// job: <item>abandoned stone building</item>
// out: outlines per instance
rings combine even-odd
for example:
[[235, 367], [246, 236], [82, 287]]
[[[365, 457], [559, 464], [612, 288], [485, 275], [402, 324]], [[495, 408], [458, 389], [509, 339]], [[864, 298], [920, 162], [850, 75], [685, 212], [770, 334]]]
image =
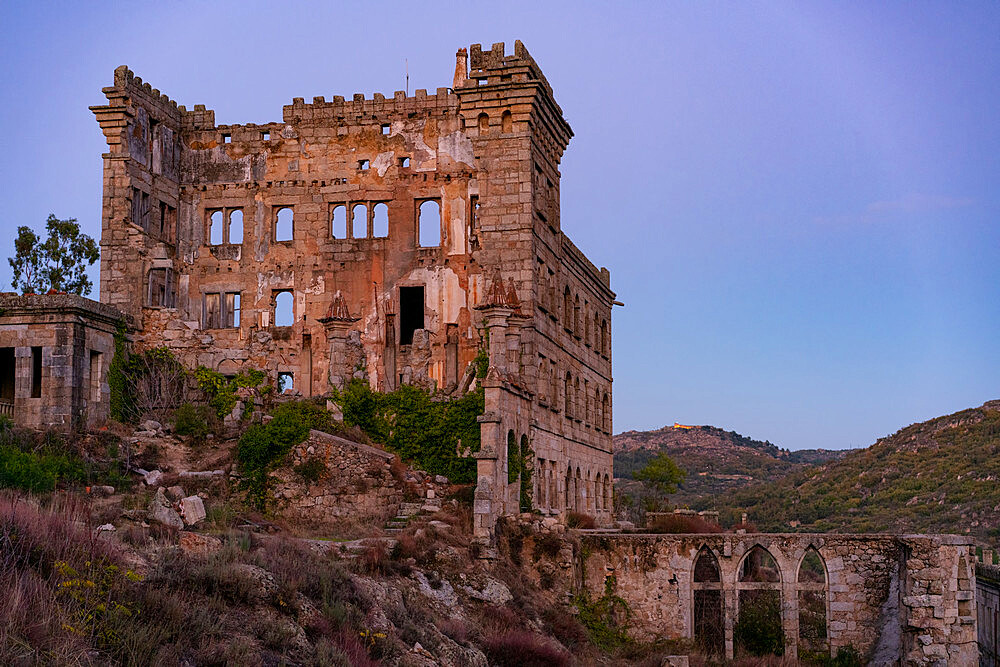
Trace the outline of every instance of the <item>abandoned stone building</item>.
[[485, 535], [497, 515], [519, 511], [518, 481], [508, 479], [508, 451], [528, 456], [532, 470], [532, 505], [546, 514], [578, 509], [608, 520], [611, 515], [611, 309], [615, 298], [607, 269], [597, 269], [563, 232], [560, 217], [560, 159], [572, 135], [543, 73], [519, 41], [509, 55], [502, 44], [458, 50], [452, 87], [373, 97], [293, 99], [278, 122], [217, 126], [211, 109], [180, 106], [121, 66], [104, 92], [108, 104], [91, 107], [109, 144], [104, 157], [101, 283], [102, 301], [135, 318], [138, 347], [169, 346], [186, 366], [204, 365], [228, 375], [255, 368], [268, 371], [282, 390], [307, 396], [322, 395], [353, 377], [364, 378], [377, 390], [390, 391], [405, 383], [452, 393], [465, 391], [474, 377], [467, 370], [481, 348], [489, 347], [490, 364], [478, 462], [477, 529]]
[[116, 309], [83, 297], [68, 294], [26, 295], [3, 293], [0, 297], [0, 414], [13, 418], [20, 425], [39, 429], [52, 428], [67, 430], [79, 425], [91, 425], [105, 422], [109, 415], [109, 390], [106, 379], [108, 365], [113, 356], [115, 330], [123, 317]]

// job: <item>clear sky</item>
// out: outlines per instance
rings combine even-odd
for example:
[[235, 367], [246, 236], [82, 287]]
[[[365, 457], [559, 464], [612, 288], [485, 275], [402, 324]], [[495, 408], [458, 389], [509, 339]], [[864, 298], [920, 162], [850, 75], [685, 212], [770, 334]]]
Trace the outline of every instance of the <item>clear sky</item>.
[[[103, 138], [88, 106], [105, 102], [101, 91], [121, 63], [181, 104], [215, 108], [218, 123], [271, 122], [294, 97], [390, 93], [404, 86], [404, 59], [409, 60], [410, 90], [450, 86], [457, 47], [521, 39], [541, 65], [575, 134], [562, 164], [562, 226], [596, 264], [611, 269], [613, 287], [626, 305], [614, 314], [615, 430], [655, 428], [673, 422], [716, 425], [791, 448], [865, 446], [905, 425], [1000, 398], [1000, 4], [993, 2], [529, 2], [358, 2], [340, 3], [178, 2], [64, 3], [6, 1], [1, 5], [0, 90], [2, 208], [0, 254], [9, 257], [17, 225], [41, 227], [47, 214], [78, 218], [87, 232], [99, 237]], [[7, 290], [11, 272], [4, 262], [0, 281]]]

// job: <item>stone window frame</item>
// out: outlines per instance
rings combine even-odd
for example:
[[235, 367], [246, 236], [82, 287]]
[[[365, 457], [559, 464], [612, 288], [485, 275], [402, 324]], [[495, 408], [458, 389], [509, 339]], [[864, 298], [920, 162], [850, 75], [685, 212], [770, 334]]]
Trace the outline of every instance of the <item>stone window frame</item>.
[[[295, 305], [295, 290], [290, 286], [285, 288], [276, 288], [272, 289], [270, 305], [271, 328], [287, 329], [293, 326], [296, 320]], [[291, 295], [292, 319], [291, 324], [278, 325], [277, 321], [277, 313], [278, 299], [279, 295], [285, 293]]]
[[[429, 250], [436, 251], [445, 248], [446, 243], [445, 226], [445, 216], [443, 206], [443, 200], [441, 196], [431, 196], [427, 197], [414, 197], [414, 231], [415, 247], [420, 250]], [[438, 221], [439, 235], [437, 244], [427, 246], [423, 245], [420, 237], [421, 217], [421, 207], [428, 202], [433, 202], [437, 204], [439, 220]]]
[[[725, 650], [725, 629], [728, 607], [726, 603], [727, 593], [726, 588], [723, 583], [723, 571], [719, 556], [708, 544], [702, 543], [691, 562], [691, 568], [689, 573], [690, 589], [690, 597], [688, 604], [691, 611], [691, 619], [690, 638], [695, 639], [697, 635], [697, 629], [694, 624], [695, 618], [695, 603], [698, 591], [718, 591], [719, 597], [719, 617], [721, 622], [722, 642], [723, 654]], [[695, 577], [698, 566], [703, 556], [710, 557], [715, 570], [715, 578], [711, 580], [700, 581]]]
[[[202, 292], [202, 309], [201, 326], [202, 330], [216, 330], [239, 329], [243, 320], [242, 297], [242, 291], [221, 288], [217, 290], [211, 289]], [[208, 304], [210, 295], [218, 298], [219, 305], [217, 326], [210, 326]], [[239, 313], [238, 319], [235, 313]], [[228, 297], [236, 297], [231, 299]]]
[[[204, 245], [214, 247], [233, 245], [242, 245], [246, 238], [246, 213], [243, 206], [238, 206], [230, 207], [206, 206], [204, 210]], [[242, 217], [242, 240], [238, 243], [232, 243], [230, 240], [230, 228], [232, 224], [232, 214], [238, 211]], [[211, 243], [212, 216], [216, 213], [221, 213], [222, 217], [221, 225], [222, 237], [221, 242], [217, 244]]]
[[[362, 199], [360, 200], [340, 200], [328, 202], [327, 218], [329, 239], [338, 242], [388, 239], [390, 235], [389, 206], [391, 200], [383, 199]], [[364, 206], [366, 218], [365, 222], [366, 236], [355, 236], [353, 214], [356, 206]], [[334, 228], [334, 215], [338, 207], [344, 207], [346, 219], [345, 235], [343, 238], [336, 236]], [[375, 224], [376, 208], [383, 204], [386, 208], [386, 229], [384, 235], [376, 235]]]
[[[145, 292], [144, 307], [157, 309], [166, 308], [176, 308], [176, 273], [172, 267], [168, 266], [152, 266], [147, 270], [145, 278]], [[153, 304], [153, 284], [152, 275], [154, 271], [164, 271], [164, 298], [163, 303]]]
[[[787, 632], [785, 610], [785, 605], [789, 603], [787, 599], [786, 582], [787, 576], [797, 576], [797, 572], [790, 575], [782, 569], [782, 561], [763, 543], [755, 541], [742, 555], [735, 567], [734, 586], [733, 593], [735, 597], [733, 609], [735, 613], [732, 623], [737, 624], [740, 618], [741, 592], [746, 591], [774, 590], [778, 596], [779, 622], [785, 637], [785, 650], [787, 650], [792, 639]], [[768, 555], [774, 563], [778, 581], [769, 582], [742, 581], [740, 575], [745, 563], [758, 548]]]
[[[272, 239], [274, 243], [280, 243], [291, 244], [295, 242], [296, 235], [295, 208], [294, 204], [276, 204], [271, 206], [271, 229]], [[277, 240], [277, 233], [280, 211], [288, 209], [291, 213], [291, 234], [289, 239]]]
[[[830, 571], [825, 558], [816, 544], [810, 543], [795, 562], [794, 578], [796, 618], [795, 616], [796, 632], [795, 640], [797, 645], [801, 645], [802, 641], [800, 620], [802, 611], [801, 592], [821, 592], [824, 596], [824, 615], [826, 652], [830, 651], [830, 622], [831, 616]], [[823, 582], [805, 582], [801, 580], [802, 568], [806, 558], [811, 552], [817, 555], [823, 570]]]
[[150, 230], [151, 206], [152, 194], [135, 185], [131, 186], [132, 195], [130, 211], [130, 218], [132, 223], [148, 234]]

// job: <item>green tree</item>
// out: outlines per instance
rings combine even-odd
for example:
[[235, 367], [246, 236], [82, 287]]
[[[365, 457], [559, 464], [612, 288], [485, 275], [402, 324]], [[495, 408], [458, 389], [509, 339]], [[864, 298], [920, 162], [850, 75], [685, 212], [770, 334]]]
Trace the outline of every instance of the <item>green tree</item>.
[[677, 486], [686, 476], [686, 472], [677, 466], [665, 452], [661, 452], [649, 461], [644, 467], [633, 474], [634, 479], [641, 481], [665, 494], [677, 492]]
[[61, 220], [51, 213], [46, 222], [48, 238], [44, 241], [28, 226], [18, 226], [18, 235], [15, 241], [15, 256], [8, 259], [13, 272], [12, 287], [26, 293], [44, 293], [50, 290], [86, 295], [91, 292], [93, 284], [85, 271], [99, 259], [99, 247], [93, 238], [81, 232], [76, 218]]

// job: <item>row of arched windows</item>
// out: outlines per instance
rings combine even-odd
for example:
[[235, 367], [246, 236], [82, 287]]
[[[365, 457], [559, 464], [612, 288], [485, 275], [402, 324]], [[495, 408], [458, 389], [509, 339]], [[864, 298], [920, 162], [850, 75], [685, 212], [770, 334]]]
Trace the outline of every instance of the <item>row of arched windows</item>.
[[610, 397], [608, 391], [596, 385], [592, 387], [589, 379], [582, 379], [568, 371], [561, 377], [555, 362], [540, 355], [538, 363], [537, 395], [539, 403], [562, 411], [567, 419], [576, 419], [600, 431], [611, 433], [611, 420]]
[[563, 328], [596, 353], [606, 357], [610, 357], [610, 333], [606, 317], [602, 318], [598, 312], [592, 311], [589, 302], [578, 294], [573, 294], [569, 286], [565, 285], [560, 300], [557, 277], [539, 261], [537, 265], [538, 273], [538, 307], [562, 324]]
[[[734, 641], [738, 647], [757, 641], [763, 636], [782, 637], [782, 572], [773, 555], [761, 545], [755, 545], [746, 554], [740, 563], [734, 584], [737, 600], [737, 618], [734, 625]], [[721, 654], [724, 649], [726, 608], [720, 567], [717, 557], [707, 546], [702, 546], [695, 560], [692, 575], [692, 617], [694, 639], [706, 653]], [[808, 547], [798, 565], [795, 583], [798, 613], [798, 645], [800, 653], [825, 654], [829, 652], [827, 621], [827, 600], [828, 580], [825, 562], [815, 547]], [[776, 651], [782, 651], [784, 646], [773, 646]]]
[[[481, 112], [477, 119], [477, 125], [480, 137], [490, 133], [490, 116], [485, 112]], [[505, 134], [513, 132], [513, 122], [510, 110], [504, 110], [501, 115], [500, 130]]]
[[[613, 506], [613, 485], [609, 472], [582, 470], [579, 466], [567, 465], [563, 476], [560, 463], [539, 459], [536, 464], [536, 473], [534, 483], [535, 506], [539, 509], [554, 511], [573, 511], [590, 514], [598, 514], [610, 512]], [[561, 493], [558, 485], [561, 480], [563, 483]]]

